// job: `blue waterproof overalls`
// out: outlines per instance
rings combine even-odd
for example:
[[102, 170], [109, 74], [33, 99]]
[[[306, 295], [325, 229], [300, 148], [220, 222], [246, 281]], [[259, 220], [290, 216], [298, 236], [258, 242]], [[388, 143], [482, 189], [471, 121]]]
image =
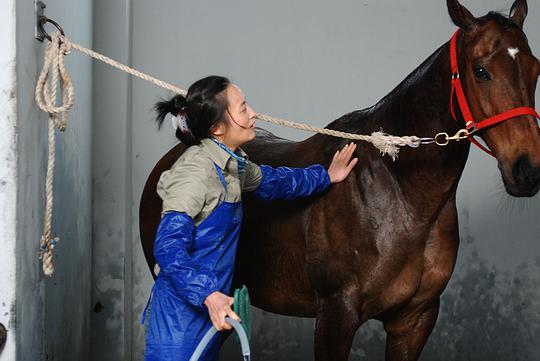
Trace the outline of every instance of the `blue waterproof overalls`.
[[[204, 301], [209, 294], [216, 291], [229, 295], [234, 269], [236, 251], [242, 218], [242, 203], [222, 202], [213, 212], [196, 227], [192, 218], [182, 212], [167, 212], [161, 220], [154, 244], [154, 256], [160, 268], [149, 302], [143, 314], [142, 320], [147, 326], [145, 361], [178, 361], [189, 360], [199, 342], [209, 328], [213, 327]], [[270, 167], [262, 165], [262, 181], [254, 193], [264, 200], [300, 198], [324, 190], [331, 184], [325, 167], [314, 165], [307, 168]], [[219, 332], [206, 348], [200, 359], [214, 361], [218, 359], [221, 336]], [[228, 186], [220, 169], [216, 164], [215, 168], [226, 191]]]

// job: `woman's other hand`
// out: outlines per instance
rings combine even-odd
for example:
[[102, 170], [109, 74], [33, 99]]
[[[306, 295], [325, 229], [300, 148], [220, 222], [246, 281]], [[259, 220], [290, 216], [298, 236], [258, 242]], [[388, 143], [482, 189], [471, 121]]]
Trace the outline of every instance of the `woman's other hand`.
[[328, 173], [330, 177], [331, 183], [337, 183], [343, 181], [349, 174], [358, 161], [358, 158], [351, 159], [352, 156], [357, 147], [355, 143], [350, 143], [345, 145], [343, 149], [336, 152], [330, 165], [328, 169]]
[[226, 295], [220, 292], [216, 291], [209, 295], [204, 302], [208, 310], [210, 318], [214, 327], [219, 331], [229, 330], [233, 327], [225, 321], [225, 317], [227, 316], [240, 322], [240, 318], [238, 316], [231, 308], [234, 303], [234, 298]]

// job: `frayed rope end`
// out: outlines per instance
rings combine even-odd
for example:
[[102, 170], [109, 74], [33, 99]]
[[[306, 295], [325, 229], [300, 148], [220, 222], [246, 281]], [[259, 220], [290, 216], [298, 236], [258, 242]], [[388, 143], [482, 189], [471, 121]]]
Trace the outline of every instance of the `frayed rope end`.
[[375, 132], [371, 134], [371, 141], [374, 146], [379, 150], [382, 155], [389, 155], [393, 161], [397, 161], [399, 151], [399, 147], [391, 142], [388, 135], [382, 131]]
[[39, 258], [42, 262], [42, 268], [45, 275], [51, 278], [54, 272], [53, 255], [53, 250], [59, 241], [59, 237], [56, 237], [47, 241], [44, 235], [41, 238], [40, 243]]

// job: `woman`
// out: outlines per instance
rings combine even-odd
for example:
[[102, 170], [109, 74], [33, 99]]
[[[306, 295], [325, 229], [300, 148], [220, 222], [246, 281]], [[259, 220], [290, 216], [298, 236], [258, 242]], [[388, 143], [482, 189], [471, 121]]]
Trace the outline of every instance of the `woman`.
[[[163, 172], [157, 186], [157, 192], [163, 200], [162, 216], [154, 244], [154, 255], [160, 269], [147, 307], [150, 311], [147, 318], [145, 309], [143, 320], [147, 325], [145, 361], [189, 360], [197, 345], [209, 328], [213, 326], [220, 331], [232, 328], [224, 321], [226, 316], [240, 320], [232, 310], [233, 298], [229, 296], [234, 267], [236, 249], [242, 217], [241, 192], [252, 191], [263, 200], [292, 199], [324, 191], [331, 184], [344, 180], [357, 162], [357, 158], [350, 161], [356, 147], [353, 142], [336, 153], [328, 171], [321, 165], [299, 168], [259, 166], [249, 161], [240, 146], [255, 138], [254, 118], [256, 114], [247, 103], [240, 89], [225, 77], [211, 76], [193, 83], [185, 97], [178, 95], [170, 100], [156, 104], [157, 120], [160, 128], [168, 112], [172, 114], [177, 138], [188, 147], [168, 171]], [[220, 344], [218, 333], [204, 351], [201, 360], [217, 360]]]

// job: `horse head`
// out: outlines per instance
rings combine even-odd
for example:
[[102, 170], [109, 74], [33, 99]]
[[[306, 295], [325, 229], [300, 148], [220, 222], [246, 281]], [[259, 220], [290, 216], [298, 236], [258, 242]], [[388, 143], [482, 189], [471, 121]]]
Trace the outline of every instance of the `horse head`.
[[[456, 0], [446, 0], [451, 20], [461, 29], [457, 51], [457, 61], [459, 65], [459, 76], [466, 100], [469, 104], [471, 116], [477, 121], [489, 119], [513, 109], [527, 107], [531, 112], [534, 107], [536, 83], [540, 72], [540, 62], [532, 53], [523, 29], [523, 24], [527, 14], [527, 0], [518, 0], [512, 5], [509, 18], [493, 11], [478, 19]], [[520, 113], [504, 121], [488, 125], [477, 133], [490, 148], [498, 163], [506, 190], [511, 195], [520, 197], [536, 195], [540, 187], [540, 130], [535, 115]], [[463, 114], [463, 107], [454, 106]]]

